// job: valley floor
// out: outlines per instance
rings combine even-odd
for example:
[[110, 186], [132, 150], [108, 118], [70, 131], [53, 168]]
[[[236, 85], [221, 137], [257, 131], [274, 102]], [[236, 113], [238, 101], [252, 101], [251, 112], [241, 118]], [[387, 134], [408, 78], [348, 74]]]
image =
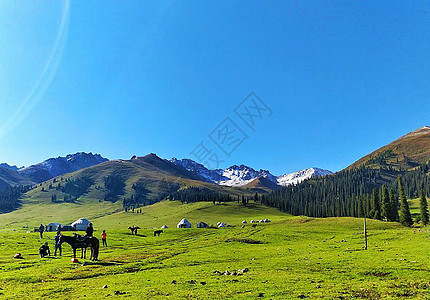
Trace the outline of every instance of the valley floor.
[[[105, 228], [108, 235], [108, 247], [101, 249], [99, 262], [93, 263], [83, 259], [79, 265], [70, 263], [72, 253], [69, 245], [64, 245], [62, 257], [39, 258], [37, 252], [39, 245], [48, 240], [52, 251], [54, 233], [49, 233], [42, 239], [35, 233], [27, 233], [27, 229], [10, 227], [0, 230], [0, 298], [11, 299], [97, 299], [106, 298], [149, 299], [282, 299], [350, 299], [354, 298], [387, 299], [424, 299], [430, 296], [430, 269], [429, 264], [430, 242], [428, 229], [411, 229], [394, 224], [369, 220], [369, 250], [363, 251], [362, 219], [338, 218], [317, 219], [289, 216], [272, 209], [257, 205], [242, 208], [236, 203], [217, 205], [211, 203], [181, 204], [177, 202], [163, 202], [143, 209], [142, 214], [121, 212], [93, 219], [97, 238]], [[235, 227], [216, 229], [175, 229], [175, 224], [184, 216], [194, 224], [201, 220], [213, 224], [219, 221], [225, 221]], [[241, 229], [241, 220], [268, 218], [273, 222], [252, 227], [248, 224]], [[152, 227], [159, 227], [164, 224], [169, 226], [160, 237], [154, 237]], [[240, 275], [220, 275], [214, 272], [235, 271], [246, 268], [250, 270]], [[142, 227], [137, 236], [131, 235], [127, 227], [133, 225]], [[13, 259], [13, 255], [19, 251], [25, 259]]]

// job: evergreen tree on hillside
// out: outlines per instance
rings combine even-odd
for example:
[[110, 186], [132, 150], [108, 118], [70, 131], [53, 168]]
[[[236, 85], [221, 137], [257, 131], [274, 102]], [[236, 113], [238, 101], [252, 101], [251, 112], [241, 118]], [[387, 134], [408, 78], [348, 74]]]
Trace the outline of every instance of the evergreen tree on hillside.
[[390, 213], [390, 202], [388, 190], [385, 184], [383, 184], [381, 190], [381, 211], [382, 219], [387, 221]]
[[378, 192], [378, 189], [374, 188], [372, 191], [371, 202], [371, 210], [370, 214], [371, 218], [377, 219], [380, 220], [381, 218], [381, 209]]
[[424, 190], [421, 190], [420, 209], [420, 214], [421, 220], [425, 227], [429, 222], [429, 216], [428, 205], [425, 192]]
[[394, 194], [394, 190], [392, 189], [390, 189], [389, 196], [389, 211], [388, 209], [389, 215], [388, 213], [387, 220], [389, 221], [396, 222], [400, 219], [399, 218], [397, 203], [396, 198]]
[[399, 176], [398, 179], [399, 200], [400, 206], [400, 212], [399, 219], [400, 223], [406, 226], [410, 227], [413, 223], [405, 193], [404, 192], [401, 176]]

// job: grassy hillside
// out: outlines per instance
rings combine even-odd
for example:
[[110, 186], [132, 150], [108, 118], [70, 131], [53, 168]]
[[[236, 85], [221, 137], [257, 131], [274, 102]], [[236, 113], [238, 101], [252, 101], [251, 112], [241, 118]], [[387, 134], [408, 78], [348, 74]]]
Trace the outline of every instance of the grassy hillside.
[[347, 168], [351, 168], [365, 166], [374, 167], [385, 166], [389, 166], [395, 170], [407, 170], [412, 169], [421, 163], [427, 163], [430, 159], [430, 127], [425, 126], [407, 134], [387, 145], [380, 148], [370, 154], [365, 156]]
[[9, 169], [0, 167], [0, 189], [2, 189], [10, 186], [23, 185], [31, 185], [35, 183], [18, 172], [14, 170]]
[[[79, 298], [92, 299], [126, 297], [132, 299], [253, 299], [295, 299], [308, 297], [314, 299], [394, 299], [407, 297], [411, 299], [423, 299], [429, 296], [428, 265], [430, 247], [428, 230], [404, 228], [397, 224], [368, 220], [369, 250], [362, 251], [362, 219], [338, 218], [317, 219], [302, 217], [293, 217], [259, 205], [241, 207], [234, 203], [215, 205], [211, 203], [183, 204], [163, 201], [157, 204], [142, 208], [143, 214], [130, 214], [120, 213], [94, 219], [98, 237], [101, 229], [106, 229], [108, 234], [108, 247], [101, 250], [100, 262], [75, 264], [70, 263], [71, 251], [68, 245], [64, 246], [62, 257], [40, 259], [37, 255], [37, 247], [47, 240], [52, 246], [53, 234], [48, 234], [40, 240], [37, 233], [26, 233], [25, 229], [0, 229], [0, 295], [7, 299], [68, 299]], [[236, 227], [216, 229], [167, 229], [158, 237], [154, 237], [151, 229], [142, 229], [139, 236], [132, 236], [124, 226], [130, 222], [145, 228], [166, 224], [173, 225], [184, 216], [194, 223], [199, 219], [212, 223], [223, 220]], [[241, 228], [241, 219], [257, 219], [263, 217], [271, 219], [271, 223]], [[239, 275], [219, 275], [213, 271], [235, 271], [245, 268], [250, 270]], [[11, 258], [17, 252], [21, 252], [25, 259], [19, 260]]]
[[[215, 185], [201, 181], [192, 174], [184, 169], [160, 158], [153, 154], [142, 157], [138, 157], [131, 160], [118, 160], [102, 163], [95, 166], [57, 177], [40, 184], [23, 196], [21, 209], [25, 211], [36, 211], [41, 212], [31, 218], [39, 220], [46, 216], [52, 216], [52, 218], [67, 222], [77, 217], [86, 216], [90, 218], [116, 212], [122, 208], [122, 199], [130, 199], [139, 193], [144, 202], [138, 205], [151, 204], [164, 199], [171, 193], [179, 189], [191, 186], [198, 187], [203, 187], [222, 194], [238, 195], [249, 194], [250, 190]], [[5, 217], [0, 215], [0, 219], [9, 219], [17, 224], [21, 222], [19, 217], [15, 218], [13, 213]], [[115, 178], [114, 188], [110, 188], [106, 183], [106, 178]], [[52, 197], [56, 197], [53, 203]], [[36, 208], [31, 208], [36, 204]]]

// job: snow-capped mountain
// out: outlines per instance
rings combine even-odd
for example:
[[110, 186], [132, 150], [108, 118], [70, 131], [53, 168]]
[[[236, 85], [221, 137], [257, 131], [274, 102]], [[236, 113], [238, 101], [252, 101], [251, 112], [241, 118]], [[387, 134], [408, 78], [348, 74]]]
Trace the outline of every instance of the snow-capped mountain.
[[109, 160], [98, 154], [79, 152], [74, 154], [70, 154], [64, 157], [51, 158], [44, 161], [40, 163], [23, 168], [18, 170], [19, 173], [31, 179], [36, 182], [42, 182], [57, 176], [72, 172], [104, 162]]
[[293, 184], [297, 184], [307, 179], [330, 174], [333, 172], [318, 168], [311, 168], [276, 177], [267, 170], [261, 170], [257, 171], [254, 169], [245, 165], [234, 165], [224, 169], [219, 169], [211, 170], [200, 164], [190, 159], [183, 159], [179, 160], [173, 157], [170, 161], [175, 164], [181, 166], [199, 176], [206, 181], [220, 185], [231, 186], [244, 186], [251, 182], [257, 178], [265, 178], [277, 185], [285, 186]]
[[311, 167], [313, 168], [310, 168], [291, 173], [282, 175], [278, 177], [277, 176], [277, 181], [278, 185], [285, 186], [301, 183], [303, 181], [308, 179], [331, 174], [332, 172], [328, 170], [317, 168]]

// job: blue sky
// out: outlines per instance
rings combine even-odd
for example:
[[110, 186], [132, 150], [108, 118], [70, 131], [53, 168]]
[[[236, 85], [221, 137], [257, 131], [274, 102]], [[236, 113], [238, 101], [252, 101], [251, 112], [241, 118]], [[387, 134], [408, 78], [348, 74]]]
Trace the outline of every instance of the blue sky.
[[[250, 1], [74, 1], [18, 1], [0, 1], [0, 160], [20, 166], [38, 162], [46, 158], [80, 151], [95, 152], [109, 158], [127, 158], [152, 152], [164, 157], [192, 157], [191, 152], [201, 141], [223, 160], [220, 167], [242, 163], [257, 168], [269, 169], [276, 175], [313, 166], [335, 170], [340, 170], [364, 155], [414, 129], [429, 124], [430, 94], [430, 4], [423, 2], [393, 2], [387, 3], [372, 1]], [[225, 117], [230, 117], [249, 137], [228, 157], [207, 137]], [[253, 132], [232, 111], [252, 90], [273, 110], [272, 116], [257, 121]]]

